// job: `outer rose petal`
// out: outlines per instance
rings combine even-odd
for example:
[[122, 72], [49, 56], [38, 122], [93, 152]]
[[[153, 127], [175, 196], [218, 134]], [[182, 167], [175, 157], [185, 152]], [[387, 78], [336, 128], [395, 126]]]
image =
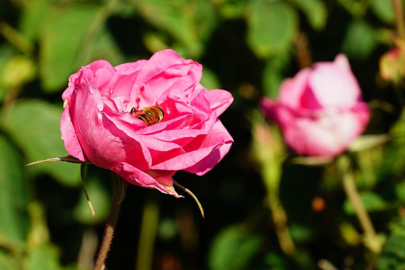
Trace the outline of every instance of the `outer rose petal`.
[[232, 145], [231, 143], [228, 143], [223, 145], [219, 148], [215, 150], [209, 155], [205, 158], [200, 161], [196, 164], [184, 170], [188, 172], [197, 174], [197, 175], [201, 176], [205, 174], [211, 170], [216, 164], [220, 162], [223, 158], [229, 151]]
[[72, 123], [69, 112], [70, 106], [68, 103], [65, 107], [61, 117], [61, 123], [60, 127], [61, 131], [61, 137], [64, 142], [65, 147], [69, 154], [74, 157], [82, 161], [86, 161], [83, 155], [83, 151], [81, 147], [77, 137], [76, 132]]
[[105, 114], [102, 112], [104, 108], [102, 99], [99, 92], [90, 85], [77, 85], [75, 92], [75, 99], [74, 108], [70, 108], [75, 112], [72, 118], [75, 128], [77, 136], [87, 160], [100, 167], [110, 169], [118, 162], [125, 160], [137, 165], [139, 169], [149, 169], [149, 163], [146, 156], [142, 154], [142, 147], [140, 143], [127, 136], [125, 133], [120, 131], [113, 123], [109, 121]]
[[[111, 169], [127, 181], [132, 184], [147, 188], [155, 188], [163, 193], [168, 194], [179, 198], [183, 197], [177, 194], [172, 185], [168, 185], [168, 178], [174, 173], [170, 170], [166, 176], [160, 175], [158, 176], [164, 178], [163, 184], [159, 183], [155, 178], [144, 172], [125, 162], [122, 162], [117, 164]], [[157, 173], [151, 173], [156, 176]]]
[[[292, 108], [300, 108], [302, 101], [302, 97], [307, 89], [308, 79], [311, 69], [304, 69], [299, 71], [293, 79], [285, 79], [280, 88], [279, 102], [288, 106]], [[316, 102], [315, 98], [313, 102]]]
[[261, 106], [263, 111], [266, 118], [272, 121], [274, 121], [283, 127], [283, 126], [288, 125], [293, 121], [294, 121], [297, 113], [288, 107], [283, 104], [275, 102], [269, 98], [262, 98], [261, 102]]
[[325, 63], [316, 65], [309, 78], [309, 82], [311, 90], [314, 94], [319, 102], [323, 107], [336, 106], [347, 108], [355, 105], [358, 101], [361, 94], [360, 88], [348, 65], [347, 58], [342, 55], [334, 63]]
[[[182, 84], [197, 84], [201, 78], [202, 74], [202, 68], [200, 64], [191, 60], [187, 60], [180, 57], [176, 52], [168, 49], [155, 53], [143, 67], [138, 75], [131, 93], [131, 100], [139, 99], [139, 107], [143, 108], [147, 106], [155, 105], [159, 97], [167, 90], [180, 80], [185, 82]], [[154, 89], [152, 91], [147, 89]], [[188, 88], [179, 88], [184, 89]]]
[[227, 91], [226, 91], [219, 89], [213, 89], [215, 90], [211, 90], [207, 91], [207, 98], [210, 104], [210, 106], [211, 110], [216, 112], [217, 117], [221, 115], [231, 104], [234, 100], [231, 94]]
[[357, 112], [353, 111], [339, 112], [335, 112], [331, 115], [326, 115], [320, 119], [302, 118], [298, 118], [283, 129], [283, 132], [286, 143], [299, 154], [303, 155], [332, 157], [346, 150], [350, 143], [363, 132], [365, 127], [368, 122], [368, 111], [361, 110]]
[[[206, 160], [206, 170], [204, 173], [208, 171], [217, 163], [221, 160], [223, 156], [218, 159], [214, 158], [210, 159], [205, 159], [210, 155], [216, 150], [224, 145], [229, 144], [233, 142], [232, 138], [219, 120], [218, 120], [209, 134], [204, 136], [200, 136], [196, 138], [192, 141], [184, 148], [188, 153], [174, 157], [171, 159], [156, 165], [152, 166], [152, 169], [159, 170], [185, 170], [193, 166], [203, 160]], [[204, 165], [200, 163], [199, 167], [203, 167]]]

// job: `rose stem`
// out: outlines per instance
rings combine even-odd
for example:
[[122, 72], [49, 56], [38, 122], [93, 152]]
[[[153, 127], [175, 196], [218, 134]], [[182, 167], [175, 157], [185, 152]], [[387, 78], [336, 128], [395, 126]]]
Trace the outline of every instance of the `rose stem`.
[[80, 171], [81, 169], [81, 174], [82, 186], [85, 193], [86, 198], [90, 209], [93, 216], [94, 219], [96, 216], [94, 209], [90, 200], [87, 188], [85, 182], [85, 178], [87, 169], [87, 165], [83, 164], [81, 164]]
[[291, 256], [295, 253], [296, 249], [295, 245], [291, 237], [287, 223], [287, 215], [283, 207], [279, 197], [279, 187], [282, 170], [282, 160], [275, 160], [263, 166], [262, 170], [262, 174], [264, 178], [267, 191], [267, 198], [269, 206], [271, 210], [273, 222], [274, 222], [276, 230], [276, 234], [278, 238], [279, 242], [281, 248], [284, 253]]
[[118, 217], [122, 202], [125, 197], [127, 187], [128, 183], [120, 177], [114, 174], [113, 175], [113, 184], [111, 202], [110, 211], [107, 222], [103, 239], [96, 262], [92, 270], [100, 270], [104, 269], [104, 263], [106, 259], [108, 251], [109, 251], [113, 236]]
[[392, 3], [394, 11], [397, 29], [399, 37], [403, 40], [405, 40], [405, 27], [402, 6], [402, 0], [392, 0]]
[[158, 225], [159, 217], [159, 206], [154, 198], [148, 198], [145, 203], [143, 211], [141, 227], [140, 232], [140, 239], [138, 244], [138, 248], [136, 260], [136, 270], [148, 270], [152, 269], [153, 254], [154, 246], [155, 239]]
[[294, 42], [295, 51], [298, 64], [301, 69], [311, 67], [313, 62], [311, 52], [309, 48], [308, 43], [307, 37], [305, 33], [301, 31], [299, 31], [296, 36]]
[[[349, 164], [346, 164], [345, 169], [343, 173], [343, 187], [348, 198], [353, 206], [354, 210], [362, 228], [364, 232], [366, 242], [371, 250], [377, 254], [381, 249], [381, 245], [378, 239], [378, 237], [372, 223], [370, 218], [361, 200], [359, 192], [358, 192], [353, 171]], [[347, 159], [345, 162], [349, 162]]]

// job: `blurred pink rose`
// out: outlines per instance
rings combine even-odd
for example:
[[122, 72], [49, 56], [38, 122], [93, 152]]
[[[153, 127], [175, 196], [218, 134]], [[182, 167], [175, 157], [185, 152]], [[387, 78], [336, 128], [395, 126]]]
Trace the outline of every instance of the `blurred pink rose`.
[[[177, 53], [171, 50], [164, 50], [154, 54], [149, 60], [142, 60], [113, 67], [107, 62], [102, 60], [96, 61], [85, 67], [70, 77], [68, 88], [63, 92], [64, 110], [61, 119], [61, 130], [66, 150], [71, 155], [82, 161], [88, 161], [95, 165], [115, 172], [132, 184], [148, 188], [155, 188], [165, 193], [178, 197], [173, 187], [172, 177], [176, 171], [182, 170], [200, 175], [207, 173], [221, 160], [230, 149], [233, 139], [218, 118], [232, 102], [233, 98], [229, 92], [222, 90], [214, 90], [208, 91], [199, 83], [202, 75], [202, 67], [199, 63], [181, 58]], [[141, 110], [151, 106], [159, 106], [164, 112], [164, 120], [148, 126], [141, 120], [130, 114], [131, 109]]]
[[367, 104], [361, 101], [361, 91], [355, 77], [352, 73], [346, 56], [338, 55], [334, 62], [324, 62], [316, 63], [312, 69], [303, 69], [292, 79], [285, 80], [281, 86], [279, 98], [277, 102], [267, 98], [263, 98], [261, 104], [267, 118], [278, 123], [281, 128], [286, 143], [296, 152], [301, 155], [330, 157], [335, 156], [345, 151], [351, 142], [363, 132], [369, 120], [369, 112]]

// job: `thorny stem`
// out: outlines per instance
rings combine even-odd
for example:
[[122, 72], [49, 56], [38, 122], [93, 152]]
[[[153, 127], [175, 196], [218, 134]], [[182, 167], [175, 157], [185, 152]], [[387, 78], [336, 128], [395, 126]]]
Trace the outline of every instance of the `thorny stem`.
[[100, 270], [104, 269], [104, 265], [112, 240], [116, 224], [118, 219], [119, 213], [121, 206], [121, 204], [125, 196], [128, 183], [120, 177], [116, 177], [114, 174], [113, 181], [113, 185], [111, 201], [110, 211], [107, 222], [103, 239], [96, 262], [92, 270]]
[[405, 28], [404, 17], [402, 8], [402, 0], [391, 0], [392, 2], [393, 7], [395, 16], [396, 24], [399, 37], [403, 40], [405, 40]]

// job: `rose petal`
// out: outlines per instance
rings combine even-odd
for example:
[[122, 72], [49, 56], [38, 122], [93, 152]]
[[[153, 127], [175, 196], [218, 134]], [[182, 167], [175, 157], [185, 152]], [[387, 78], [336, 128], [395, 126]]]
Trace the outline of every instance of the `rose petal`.
[[97, 166], [109, 169], [118, 162], [125, 160], [134, 164], [136, 163], [139, 169], [148, 170], [150, 162], [150, 157], [148, 158], [147, 152], [143, 152], [142, 145], [138, 142], [120, 130], [111, 122], [103, 111], [104, 108], [102, 98], [99, 92], [90, 85], [78, 85], [75, 90], [75, 107], [71, 109], [75, 111], [72, 118], [78, 139], [87, 159]]
[[218, 118], [230, 105], [231, 105], [234, 99], [231, 94], [227, 91], [219, 89], [213, 89], [215, 90], [211, 90], [207, 91], [207, 98], [210, 105], [211, 110], [215, 112]]
[[[163, 193], [168, 194], [179, 198], [183, 196], [178, 195], [176, 191], [174, 190], [173, 186], [168, 184], [168, 176], [174, 173], [170, 170], [164, 179], [163, 184], [159, 182], [154, 178], [148, 174], [140, 170], [129, 164], [124, 162], [119, 163], [111, 169], [127, 181], [132, 184], [147, 188], [153, 188], [157, 189]], [[162, 175], [159, 177], [163, 177]]]
[[354, 139], [362, 133], [368, 121], [368, 112], [366, 106], [356, 111], [340, 111], [332, 112], [317, 119], [305, 118], [298, 118], [289, 125], [284, 128], [283, 133], [287, 144], [295, 150], [299, 154], [303, 155], [332, 157], [344, 151]]
[[[310, 73], [310, 69], [304, 69], [299, 71], [293, 79], [284, 80], [280, 88], [280, 92], [278, 102], [292, 108], [300, 108], [302, 103], [302, 97], [307, 89], [308, 77]], [[316, 100], [311, 101], [316, 102]]]
[[342, 55], [342, 56], [332, 63], [317, 64], [313, 71], [309, 77], [309, 83], [311, 90], [322, 107], [331, 107], [329, 106], [338, 107], [349, 108], [355, 105], [359, 100], [361, 93], [361, 91], [356, 79], [348, 66], [347, 58]]
[[81, 147], [77, 137], [76, 132], [73, 125], [71, 120], [69, 110], [70, 112], [70, 106], [68, 103], [65, 107], [61, 117], [61, 123], [60, 127], [61, 131], [61, 137], [64, 142], [64, 144], [65, 148], [70, 155], [82, 161], [85, 161], [82, 148]]
[[201, 176], [205, 174], [211, 170], [216, 164], [218, 164], [229, 151], [232, 145], [231, 142], [222, 145], [217, 149], [215, 150], [209, 155], [194, 165], [184, 170], [188, 172], [197, 174], [197, 175]]
[[220, 147], [225, 144], [229, 144], [233, 142], [232, 138], [219, 120], [218, 119], [210, 133], [206, 135], [199, 136], [192, 140], [188, 145], [183, 148], [187, 153], [180, 155], [176, 156], [171, 159], [156, 165], [152, 166], [152, 169], [163, 170], [183, 170], [192, 167], [203, 159], [204, 159], [214, 151]]
[[156, 105], [159, 98], [166, 90], [179, 88], [184, 91], [193, 85], [197, 84], [201, 78], [202, 72], [202, 68], [200, 64], [191, 60], [187, 60], [182, 58], [175, 52], [171, 50], [164, 50], [154, 54], [139, 72], [134, 86], [131, 93], [131, 100], [139, 100], [138, 109], [149, 106]]

